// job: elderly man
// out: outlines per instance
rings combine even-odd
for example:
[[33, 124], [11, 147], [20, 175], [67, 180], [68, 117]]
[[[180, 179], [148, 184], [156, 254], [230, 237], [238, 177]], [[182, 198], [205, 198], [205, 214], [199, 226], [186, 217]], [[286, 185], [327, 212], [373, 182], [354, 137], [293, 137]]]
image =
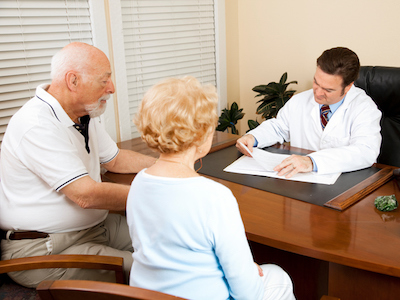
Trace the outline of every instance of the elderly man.
[[[52, 81], [50, 85], [42, 85], [37, 88], [36, 95], [21, 108], [10, 120], [2, 145], [1, 154], [1, 174], [0, 227], [8, 233], [2, 240], [2, 259], [55, 254], [93, 254], [119, 256], [124, 258], [124, 268], [128, 275], [132, 262], [132, 248], [125, 217], [117, 214], [109, 214], [108, 210], [121, 211], [125, 210], [129, 186], [101, 182], [100, 173], [100, 164], [109, 171], [124, 173], [134, 173], [154, 163], [156, 159], [130, 151], [119, 149], [106, 132], [97, 117], [104, 112], [107, 100], [114, 91], [109, 60], [103, 52], [96, 48], [87, 44], [75, 42], [68, 45], [52, 58]], [[34, 287], [44, 279], [85, 279], [113, 281], [113, 273], [94, 270], [56, 269], [17, 272], [9, 274], [15, 281], [25, 286]]]
[[298, 94], [292, 97], [279, 112], [276, 119], [270, 119], [265, 121], [259, 126], [239, 139], [236, 146], [243, 153], [249, 156], [241, 144], [245, 145], [252, 151], [253, 146], [264, 147], [277, 143], [290, 142], [292, 146], [316, 151], [306, 156], [293, 155], [282, 161], [274, 170], [288, 178], [300, 172], [309, 172], [313, 171], [323, 174], [338, 172], [353, 171], [371, 166], [376, 160], [379, 153], [381, 140], [380, 129], [380, 123], [381, 113], [371, 98], [361, 89], [352, 85], [358, 77], [360, 65], [357, 55], [348, 48], [339, 47], [327, 50], [318, 58], [316, 71], [314, 76], [313, 89]]

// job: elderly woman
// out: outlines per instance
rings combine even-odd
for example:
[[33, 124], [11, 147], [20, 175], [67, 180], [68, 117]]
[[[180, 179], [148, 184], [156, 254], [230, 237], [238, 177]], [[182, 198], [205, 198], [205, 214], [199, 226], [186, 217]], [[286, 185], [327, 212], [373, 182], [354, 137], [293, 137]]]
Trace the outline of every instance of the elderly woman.
[[194, 77], [186, 77], [182, 79], [168, 79], [152, 87], [143, 98], [135, 123], [143, 139], [149, 147], [159, 152], [160, 156], [155, 164], [137, 174], [132, 183], [127, 203], [127, 218], [134, 249], [130, 281], [130, 285], [155, 290], [189, 299], [294, 299], [291, 280], [281, 268], [275, 265], [265, 265], [258, 267], [254, 262], [247, 242], [243, 225], [236, 200], [229, 189], [222, 185], [199, 175], [194, 168], [195, 162], [203, 157], [209, 152], [218, 117], [216, 112], [217, 95], [213, 86], [202, 86]]

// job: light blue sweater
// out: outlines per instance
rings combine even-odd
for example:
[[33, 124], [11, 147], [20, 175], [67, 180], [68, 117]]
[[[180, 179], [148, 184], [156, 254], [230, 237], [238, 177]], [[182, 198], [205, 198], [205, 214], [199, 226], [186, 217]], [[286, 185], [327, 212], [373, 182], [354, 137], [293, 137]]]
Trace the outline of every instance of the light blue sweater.
[[127, 203], [127, 218], [134, 249], [133, 257], [134, 261], [131, 271], [130, 285], [155, 290], [190, 299], [262, 299], [263, 293], [263, 283], [252, 257], [245, 234], [243, 225], [236, 200], [229, 189], [218, 183], [203, 177], [183, 178], [183, 179], [159, 177], [150, 175], [143, 170], [137, 175], [132, 183]]

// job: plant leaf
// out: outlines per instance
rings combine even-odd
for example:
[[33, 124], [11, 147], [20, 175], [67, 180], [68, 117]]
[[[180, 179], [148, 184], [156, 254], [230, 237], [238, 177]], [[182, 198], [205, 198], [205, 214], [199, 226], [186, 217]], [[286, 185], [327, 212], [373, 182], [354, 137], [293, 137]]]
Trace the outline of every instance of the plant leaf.
[[261, 124], [256, 120], [248, 120], [248, 122], [249, 130], [245, 131], [247, 132], [255, 128]]
[[231, 112], [233, 110], [237, 110], [238, 108], [238, 106], [236, 102], [233, 102], [231, 105]]
[[260, 86], [256, 86], [252, 89], [254, 92], [263, 93], [265, 91], [266, 87], [266, 85], [258, 85]]
[[263, 102], [268, 102], [275, 101], [278, 97], [275, 95], [266, 95], [264, 98], [256, 102], [256, 103]]
[[282, 85], [286, 82], [287, 78], [287, 72], [285, 72], [281, 77], [280, 81], [280, 85]]

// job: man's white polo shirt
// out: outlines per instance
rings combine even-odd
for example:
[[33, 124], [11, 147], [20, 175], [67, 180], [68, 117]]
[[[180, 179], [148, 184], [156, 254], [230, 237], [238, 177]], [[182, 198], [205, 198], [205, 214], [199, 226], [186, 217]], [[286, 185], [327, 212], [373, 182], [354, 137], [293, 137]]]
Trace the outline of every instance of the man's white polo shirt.
[[0, 225], [2, 229], [25, 230], [36, 230], [50, 233], [74, 231], [88, 228], [102, 222], [107, 216], [108, 210], [83, 209], [65, 196], [59, 189], [84, 176], [89, 176], [94, 180], [100, 183], [100, 163], [106, 163], [115, 158], [119, 151], [116, 145], [101, 125], [98, 118], [91, 119], [89, 125], [89, 142], [90, 154], [85, 147], [84, 136], [73, 127], [74, 123], [65, 112], [57, 100], [45, 91], [49, 85], [42, 85], [37, 88], [35, 97], [28, 101], [11, 119], [2, 143], [1, 156], [1, 185], [4, 193], [0, 197]]

